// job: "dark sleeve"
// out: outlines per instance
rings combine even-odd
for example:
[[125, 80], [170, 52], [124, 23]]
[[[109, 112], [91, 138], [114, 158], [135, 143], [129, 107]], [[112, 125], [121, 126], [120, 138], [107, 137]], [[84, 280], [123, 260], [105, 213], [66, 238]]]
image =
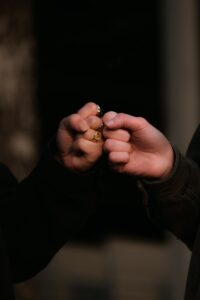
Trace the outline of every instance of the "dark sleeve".
[[148, 195], [146, 203], [148, 207], [147, 209], [153, 220], [164, 228], [169, 230], [180, 239], [192, 250], [193, 245], [199, 225], [200, 209], [200, 170], [198, 164], [190, 158], [186, 158], [177, 151], [175, 151], [176, 160], [175, 161], [174, 169], [170, 177], [164, 181], [143, 181], [143, 185], [146, 193]]
[[187, 157], [188, 157], [194, 161], [195, 161], [195, 162], [200, 168], [200, 127], [199, 125], [195, 132], [193, 136], [192, 140], [187, 150], [187, 154], [186, 152]]
[[14, 282], [23, 281], [33, 276], [45, 267], [57, 251], [70, 239], [76, 235], [89, 216], [95, 209], [95, 202], [97, 195], [95, 172], [85, 175], [78, 175], [66, 170], [47, 153], [46, 153], [32, 173], [24, 180], [19, 184], [4, 165], [0, 165], [0, 225], [3, 233], [5, 244], [9, 259]]

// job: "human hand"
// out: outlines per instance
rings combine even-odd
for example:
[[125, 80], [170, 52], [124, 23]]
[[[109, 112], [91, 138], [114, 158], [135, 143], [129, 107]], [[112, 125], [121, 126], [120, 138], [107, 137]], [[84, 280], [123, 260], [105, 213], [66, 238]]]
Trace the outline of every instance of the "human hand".
[[82, 107], [78, 112], [62, 119], [59, 125], [56, 137], [57, 144], [58, 150], [58, 158], [62, 165], [67, 168], [73, 171], [80, 172], [86, 172], [90, 170], [101, 156], [103, 151], [103, 145], [102, 140], [98, 139], [99, 137], [99, 132], [97, 131], [102, 125], [102, 121], [100, 117], [99, 118], [100, 109], [98, 105], [92, 102], [89, 102]]
[[104, 128], [103, 133], [105, 140], [104, 145], [104, 149], [108, 154], [108, 159], [112, 168], [120, 172], [130, 174], [141, 177], [149, 177], [161, 179], [167, 177], [173, 168], [174, 158], [174, 153], [171, 145], [167, 138], [157, 129], [151, 125], [148, 121], [140, 117], [136, 117], [122, 113], [108, 112], [103, 117]]

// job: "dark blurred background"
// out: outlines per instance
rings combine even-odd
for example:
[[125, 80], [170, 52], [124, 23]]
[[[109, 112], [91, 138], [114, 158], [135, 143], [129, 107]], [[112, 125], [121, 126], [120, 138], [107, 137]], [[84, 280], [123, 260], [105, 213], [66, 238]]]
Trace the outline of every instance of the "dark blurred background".
[[156, 125], [162, 128], [162, 106], [160, 94], [162, 79], [160, 41], [160, 1], [138, 1], [133, 3], [129, 1], [117, 2], [113, 0], [107, 1], [73, 1], [69, 2], [63, 1], [36, 1], [34, 8], [34, 16], [36, 32], [36, 36], [38, 43], [38, 71], [39, 89], [38, 93], [39, 105], [43, 122], [43, 138], [48, 140], [61, 117], [76, 110], [87, 101], [96, 101], [105, 111], [110, 110], [122, 111], [136, 115], [143, 115]]
[[[168, 138], [184, 153], [195, 128], [199, 122], [199, 4], [197, 0], [131, 1], [95, 0], [77, 1], [1, 0], [0, 5], [0, 159], [8, 165], [19, 180], [23, 179], [33, 168], [50, 138], [54, 135], [61, 118], [74, 112], [89, 100], [99, 104], [104, 111], [113, 110], [144, 117], [166, 134]], [[184, 289], [190, 254], [183, 244], [148, 219], [142, 204], [142, 196], [137, 187], [136, 179], [114, 174], [105, 173], [102, 177], [102, 200], [97, 211], [73, 241], [68, 242], [54, 258], [47, 268], [34, 278], [16, 287], [17, 300], [103, 300], [172, 300], [183, 299]], [[124, 191], [130, 196], [124, 198]]]
[[[117, 2], [113, 1], [100, 1], [88, 0], [67, 2], [63, 1], [36, 1], [34, 8], [34, 17], [36, 37], [38, 45], [38, 104], [41, 121], [42, 138], [41, 143], [43, 147], [55, 131], [61, 118], [75, 111], [88, 101], [94, 101], [102, 107], [103, 111], [114, 110], [118, 112], [124, 112], [145, 117], [156, 126], [163, 130], [161, 91], [162, 81], [160, 27], [160, 1], [136, 1], [133, 6], [132, 1]], [[118, 234], [159, 239], [163, 237], [161, 230], [147, 219], [142, 202], [142, 196], [137, 188], [135, 180], [116, 175], [111, 176], [105, 174], [102, 185], [104, 189], [104, 204], [88, 225], [83, 237], [83, 231], [79, 237], [83, 241], [97, 241], [109, 234]], [[131, 197], [124, 197], [124, 191]]]

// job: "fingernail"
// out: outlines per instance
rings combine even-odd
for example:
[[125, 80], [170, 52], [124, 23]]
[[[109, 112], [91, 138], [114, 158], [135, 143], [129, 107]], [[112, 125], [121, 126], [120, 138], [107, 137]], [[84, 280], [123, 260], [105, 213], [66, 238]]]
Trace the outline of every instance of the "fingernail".
[[115, 123], [114, 122], [112, 119], [105, 122], [106, 127], [107, 126], [109, 126]]
[[102, 110], [100, 106], [98, 104], [97, 107], [97, 112], [98, 116], [102, 116]]

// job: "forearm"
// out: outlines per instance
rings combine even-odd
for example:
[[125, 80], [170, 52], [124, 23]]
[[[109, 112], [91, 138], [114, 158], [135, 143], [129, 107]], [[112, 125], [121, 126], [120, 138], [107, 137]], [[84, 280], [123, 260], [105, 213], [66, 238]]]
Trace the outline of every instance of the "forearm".
[[184, 157], [178, 152], [176, 152], [176, 159], [173, 171], [169, 178], [163, 181], [144, 181], [143, 183], [148, 195], [148, 209], [151, 216], [158, 224], [169, 230], [174, 234], [192, 249], [199, 224], [200, 204], [200, 169], [193, 161]]

